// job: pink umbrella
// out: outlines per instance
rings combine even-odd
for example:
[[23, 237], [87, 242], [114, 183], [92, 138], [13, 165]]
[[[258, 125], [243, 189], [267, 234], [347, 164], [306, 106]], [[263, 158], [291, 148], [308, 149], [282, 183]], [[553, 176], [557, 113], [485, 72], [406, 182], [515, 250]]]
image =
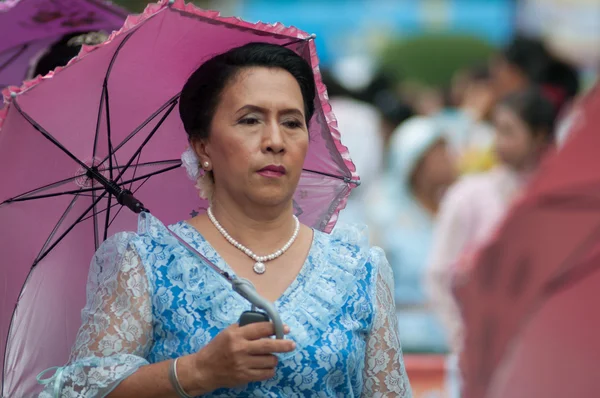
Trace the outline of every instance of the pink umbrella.
[[464, 350], [461, 362], [465, 383], [464, 398], [597, 397], [600, 383], [596, 375], [600, 359], [600, 316], [597, 310], [600, 294], [600, 174], [598, 151], [600, 140], [598, 129], [600, 122], [600, 86], [596, 86], [583, 101], [577, 113], [565, 146], [545, 162], [524, 195], [511, 211], [493, 238], [469, 261], [469, 265], [457, 279], [456, 293], [462, 308], [465, 330]]
[[0, 3], [0, 89], [10, 85], [20, 85], [26, 77], [32, 61], [46, 49], [63, 36], [74, 32], [97, 31], [104, 31], [108, 33], [121, 27], [126, 17], [125, 11], [103, 0], [8, 0]]
[[306, 59], [313, 67], [317, 86], [316, 111], [310, 125], [310, 148], [295, 199], [296, 212], [305, 224], [327, 232], [331, 231], [351, 189], [359, 182], [347, 150], [342, 144], [319, 72], [315, 46], [311, 36], [295, 28], [278, 24], [248, 23], [235, 18], [222, 18], [215, 12], [203, 11], [180, 0], [162, 0], [157, 4], [149, 5], [143, 14], [129, 17], [120, 31], [115, 33], [102, 45], [86, 48], [66, 67], [5, 94], [8, 104], [0, 113], [0, 223], [2, 227], [0, 277], [0, 342], [0, 359], [3, 355], [3, 394], [9, 396], [30, 396], [37, 390], [35, 375], [48, 367], [65, 363], [80, 322], [79, 312], [84, 304], [88, 265], [93, 252], [106, 237], [119, 231], [136, 229], [136, 214], [122, 207], [117, 201], [139, 211], [135, 203], [122, 189], [130, 189], [163, 223], [173, 223], [207, 208], [182, 168], [180, 158], [187, 146], [187, 138], [176, 109], [180, 90], [188, 77], [205, 59], [234, 47], [257, 41], [288, 46]]

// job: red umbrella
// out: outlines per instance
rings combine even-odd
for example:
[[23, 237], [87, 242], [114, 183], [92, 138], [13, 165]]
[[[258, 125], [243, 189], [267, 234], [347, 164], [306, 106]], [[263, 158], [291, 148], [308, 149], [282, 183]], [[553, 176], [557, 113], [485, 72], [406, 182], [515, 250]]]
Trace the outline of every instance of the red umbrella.
[[600, 364], [600, 316], [589, 307], [600, 300], [600, 286], [592, 281], [600, 282], [600, 89], [596, 86], [579, 106], [569, 139], [564, 147], [545, 162], [522, 198], [515, 205], [495, 235], [473, 259], [469, 267], [456, 279], [456, 294], [461, 304], [465, 326], [465, 342], [461, 365], [465, 382], [463, 395], [467, 398], [597, 396], [590, 393], [600, 390], [600, 379], [594, 376], [595, 369], [590, 363]]

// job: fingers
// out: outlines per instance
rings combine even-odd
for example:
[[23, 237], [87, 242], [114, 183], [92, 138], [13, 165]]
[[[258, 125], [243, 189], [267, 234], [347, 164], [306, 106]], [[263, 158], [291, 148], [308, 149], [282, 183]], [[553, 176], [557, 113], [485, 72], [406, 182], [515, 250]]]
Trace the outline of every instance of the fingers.
[[[275, 334], [274, 325], [270, 322], [260, 322], [247, 325], [239, 328], [239, 330], [242, 336], [243, 337], [248, 340], [255, 340], [264, 338], [272, 336]], [[286, 334], [289, 333], [289, 327], [284, 326], [284, 331]]]
[[251, 341], [248, 342], [247, 350], [248, 354], [253, 355], [262, 355], [274, 353], [284, 353], [293, 351], [295, 348], [295, 344], [292, 340], [264, 339], [262, 339]]
[[253, 369], [248, 371], [248, 374], [252, 381], [263, 381], [271, 379], [275, 377], [276, 370], [273, 368], [269, 369]]
[[274, 355], [255, 355], [249, 356], [247, 360], [248, 368], [253, 369], [262, 370], [267, 369], [271, 369], [276, 367], [278, 363], [278, 358]]

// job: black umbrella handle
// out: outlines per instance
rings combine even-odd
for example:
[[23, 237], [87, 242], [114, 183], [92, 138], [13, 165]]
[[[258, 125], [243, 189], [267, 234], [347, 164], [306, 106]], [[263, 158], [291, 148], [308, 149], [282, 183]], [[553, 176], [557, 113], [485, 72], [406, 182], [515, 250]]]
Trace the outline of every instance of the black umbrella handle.
[[131, 191], [120, 187], [116, 182], [108, 179], [97, 170], [98, 169], [93, 167], [88, 169], [86, 175], [90, 178], [95, 180], [105, 188], [108, 193], [114, 196], [119, 204], [128, 208], [137, 214], [144, 212], [149, 212], [139, 200], [135, 197]]
[[142, 202], [141, 202], [134, 196], [132, 192], [126, 189], [117, 188], [119, 194], [115, 195], [117, 200], [119, 204], [128, 208], [134, 212], [134, 213], [138, 214], [142, 212], [149, 212], [144, 206]]

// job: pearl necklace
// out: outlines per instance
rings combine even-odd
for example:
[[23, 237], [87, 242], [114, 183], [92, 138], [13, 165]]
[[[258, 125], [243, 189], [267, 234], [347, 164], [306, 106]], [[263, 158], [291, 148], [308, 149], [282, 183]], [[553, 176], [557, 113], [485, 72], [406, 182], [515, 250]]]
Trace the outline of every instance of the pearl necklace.
[[243, 252], [253, 260], [255, 261], [253, 268], [254, 272], [258, 274], [263, 274], [266, 270], [265, 262], [271, 261], [281, 256], [289, 249], [296, 239], [299, 233], [300, 225], [298, 218], [294, 215], [295, 227], [293, 234], [286, 244], [280, 249], [271, 254], [264, 256], [259, 256], [243, 245], [235, 240], [230, 235], [220, 224], [213, 215], [211, 207], [207, 208], [207, 215], [210, 220], [225, 239], [232, 245]]

